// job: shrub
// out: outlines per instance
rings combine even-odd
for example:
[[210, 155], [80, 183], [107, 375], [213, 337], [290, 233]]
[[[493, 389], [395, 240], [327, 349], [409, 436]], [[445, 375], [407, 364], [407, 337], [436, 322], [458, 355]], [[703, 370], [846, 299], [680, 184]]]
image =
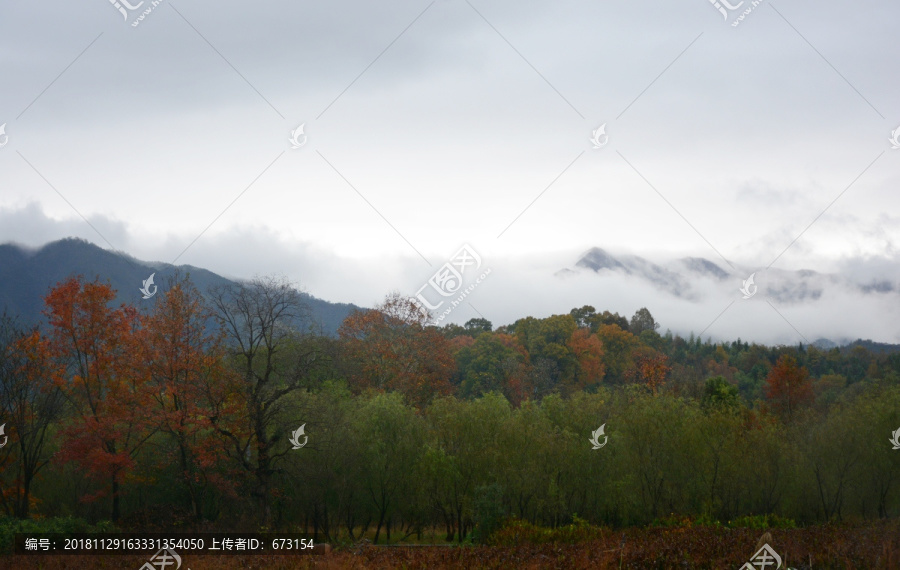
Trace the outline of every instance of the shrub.
[[475, 526], [471, 536], [473, 542], [479, 544], [486, 544], [491, 534], [501, 527], [504, 516], [502, 501], [502, 489], [499, 484], [494, 484], [478, 487], [475, 493], [474, 510]]
[[36, 519], [19, 519], [11, 517], [0, 517], [0, 554], [11, 554], [14, 549], [15, 533], [59, 533], [63, 534], [97, 532], [115, 532], [119, 530], [109, 521], [101, 521], [93, 526], [84, 520], [72, 517], [60, 517]]
[[793, 529], [797, 528], [797, 524], [793, 519], [783, 518], [773, 514], [765, 515], [745, 516], [729, 521], [728, 526], [732, 528], [747, 528], [757, 530], [762, 530], [774, 528], [779, 529]]
[[674, 528], [688, 528], [692, 526], [692, 522], [690, 518], [686, 516], [672, 514], [667, 517], [654, 519], [649, 526], [651, 527]]
[[603, 535], [604, 529], [590, 524], [576, 515], [573, 519], [573, 523], [553, 529], [536, 526], [526, 521], [516, 518], [508, 519], [502, 527], [491, 535], [488, 543], [493, 546], [512, 546], [523, 544], [563, 543], [572, 544], [601, 539]]

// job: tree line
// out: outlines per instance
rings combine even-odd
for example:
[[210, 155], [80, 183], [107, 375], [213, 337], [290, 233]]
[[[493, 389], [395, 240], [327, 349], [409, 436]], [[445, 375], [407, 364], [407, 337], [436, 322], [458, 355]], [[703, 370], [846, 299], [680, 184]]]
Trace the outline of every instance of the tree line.
[[[739, 341], [719, 343], [658, 332], [659, 325], [645, 307], [630, 319], [588, 306], [545, 318], [526, 317], [499, 328], [483, 318], [437, 328], [414, 301], [392, 293], [377, 308], [352, 312], [334, 338], [290, 327], [306, 314], [301, 295], [287, 282], [265, 277], [200, 293], [187, 277], [177, 275], [149, 307], [111, 306], [116, 292], [107, 284], [75, 277], [58, 284], [45, 296], [45, 324], [26, 330], [11, 316], [0, 317], [0, 418], [7, 440], [0, 450], [0, 509], [14, 517], [72, 515], [137, 527], [150, 520], [161, 527], [207, 523], [230, 528], [305, 528], [329, 540], [374, 531], [374, 540], [396, 540], [439, 527], [447, 540], [461, 540], [509, 515], [550, 527], [581, 520], [612, 526], [641, 525], [672, 515], [722, 522], [743, 516], [773, 514], [806, 523], [854, 518], [895, 517], [900, 513], [900, 454], [888, 440], [900, 426], [900, 354], [873, 353], [862, 347], [826, 350], [804, 345], [770, 347]], [[308, 440], [298, 449], [289, 436], [302, 425]], [[588, 438], [604, 425], [603, 446], [596, 450]]]

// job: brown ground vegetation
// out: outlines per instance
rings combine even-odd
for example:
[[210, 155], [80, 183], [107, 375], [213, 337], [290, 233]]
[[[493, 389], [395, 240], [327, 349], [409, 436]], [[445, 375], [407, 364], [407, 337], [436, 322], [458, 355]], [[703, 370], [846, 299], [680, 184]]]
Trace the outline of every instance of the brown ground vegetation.
[[[183, 570], [251, 570], [424, 569], [442, 568], [535, 570], [540, 569], [645, 570], [738, 568], [754, 554], [754, 548], [763, 534], [760, 530], [695, 527], [691, 528], [650, 528], [608, 532], [601, 539], [575, 544], [529, 544], [501, 547], [391, 546], [361, 545], [332, 550], [322, 549], [323, 554], [288, 556], [184, 556]], [[900, 522], [893, 521], [854, 526], [821, 526], [798, 529], [771, 530], [771, 545], [784, 559], [783, 569], [812, 570], [900, 570]], [[91, 568], [137, 570], [146, 559], [128, 556], [86, 557], [33, 557], [15, 556], [0, 559], [0, 568], [55, 570]]]

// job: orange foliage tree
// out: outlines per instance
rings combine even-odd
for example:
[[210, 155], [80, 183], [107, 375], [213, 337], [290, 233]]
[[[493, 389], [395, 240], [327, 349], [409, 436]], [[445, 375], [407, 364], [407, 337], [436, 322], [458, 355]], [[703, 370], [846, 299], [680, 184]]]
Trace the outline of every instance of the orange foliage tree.
[[0, 315], [0, 411], [5, 429], [5, 438], [0, 463], [3, 479], [3, 491], [0, 498], [7, 513], [20, 518], [28, 518], [32, 502], [31, 487], [38, 474], [49, 462], [49, 430], [62, 416], [64, 405], [62, 394], [54, 382], [55, 363], [49, 352], [47, 340], [36, 330], [26, 332], [18, 327], [15, 320]]
[[50, 352], [62, 362], [61, 374], [55, 379], [73, 408], [72, 424], [67, 426], [57, 459], [76, 462], [88, 476], [105, 482], [105, 489], [84, 498], [88, 501], [111, 495], [111, 519], [116, 522], [120, 516], [120, 487], [126, 475], [133, 470], [137, 452], [152, 434], [146, 368], [141, 366], [144, 354], [139, 332], [140, 318], [135, 309], [124, 305], [116, 310], [109, 307], [116, 295], [111, 286], [96, 281], [85, 284], [79, 276], [58, 284], [45, 298], [46, 310], [50, 325]]
[[765, 380], [765, 392], [767, 400], [783, 418], [791, 419], [798, 408], [811, 402], [813, 398], [812, 386], [807, 368], [799, 366], [795, 357], [786, 353], [778, 359], [775, 365], [770, 371]]
[[228, 400], [230, 371], [225, 368], [221, 335], [213, 335], [206, 330], [205, 321], [212, 316], [203, 304], [201, 295], [188, 279], [176, 277], [145, 321], [143, 332], [146, 351], [146, 363], [150, 371], [150, 392], [155, 405], [152, 414], [157, 429], [166, 434], [171, 445], [166, 446], [165, 460], [179, 466], [181, 478], [191, 502], [192, 514], [201, 521], [204, 498], [213, 486], [220, 492], [235, 494], [229, 479], [219, 476], [217, 470], [225, 456], [210, 419], [217, 416]]
[[626, 371], [625, 376], [629, 381], [644, 384], [651, 391], [653, 395], [657, 395], [659, 388], [666, 382], [672, 369], [667, 356], [648, 346], [642, 345], [633, 351], [631, 357], [632, 366]]
[[450, 379], [455, 369], [455, 362], [451, 355], [449, 341], [435, 327], [427, 326], [428, 318], [414, 301], [394, 293], [373, 310], [355, 311], [346, 318], [339, 329], [339, 335], [344, 346], [350, 385], [356, 390], [368, 388], [397, 391], [405, 395], [410, 402], [419, 406], [425, 405], [436, 396], [449, 394], [453, 391]]
[[603, 360], [605, 353], [602, 342], [596, 334], [592, 334], [589, 328], [577, 328], [567, 342], [567, 346], [578, 362], [578, 366], [575, 376], [575, 388], [581, 390], [592, 385], [599, 384], [603, 379], [606, 373], [606, 366]]

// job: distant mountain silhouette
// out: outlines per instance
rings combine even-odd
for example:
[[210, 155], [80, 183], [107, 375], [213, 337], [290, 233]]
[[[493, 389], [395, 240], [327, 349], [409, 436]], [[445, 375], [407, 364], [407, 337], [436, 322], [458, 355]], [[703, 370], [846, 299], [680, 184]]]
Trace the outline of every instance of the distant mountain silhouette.
[[597, 246], [582, 254], [573, 267], [563, 269], [555, 273], [560, 277], [568, 277], [581, 272], [588, 271], [602, 275], [625, 277], [641, 280], [670, 295], [692, 301], [702, 300], [709, 287], [730, 289], [737, 291], [743, 280], [754, 274], [761, 298], [770, 298], [780, 303], [788, 304], [819, 301], [827, 288], [839, 288], [866, 296], [895, 295], [900, 291], [900, 285], [886, 278], [864, 281], [853, 275], [829, 274], [808, 270], [786, 270], [775, 268], [762, 269], [725, 267], [703, 258], [693, 257], [675, 259], [659, 264], [635, 255], [623, 255], [615, 256]]
[[839, 348], [839, 344], [829, 339], [823, 338], [819, 338], [811, 344], [822, 350], [830, 350], [834, 348]]
[[[36, 249], [27, 248], [14, 244], [0, 244], [0, 312], [18, 316], [24, 324], [36, 324], [42, 320], [43, 298], [53, 286], [71, 276], [81, 275], [90, 282], [96, 278], [109, 283], [117, 292], [117, 303], [128, 303], [139, 307], [143, 299], [139, 290], [145, 280], [154, 272], [154, 282], [161, 294], [168, 280], [177, 270], [183, 275], [188, 275], [200, 292], [205, 294], [210, 287], [226, 285], [234, 282], [207, 270], [187, 265], [176, 266], [166, 263], [141, 261], [129, 256], [106, 250], [84, 240], [69, 237]], [[331, 303], [301, 292], [309, 308], [311, 323], [293, 323], [305, 329], [308, 325], [317, 324], [323, 333], [334, 336], [343, 319], [357, 306], [350, 304]]]
[[860, 346], [873, 353], [880, 354], [892, 354], [900, 352], [900, 345], [876, 342], [871, 340], [867, 340], [857, 339], [857, 340], [843, 347], [842, 346], [842, 351], [848, 351], [854, 347]]

